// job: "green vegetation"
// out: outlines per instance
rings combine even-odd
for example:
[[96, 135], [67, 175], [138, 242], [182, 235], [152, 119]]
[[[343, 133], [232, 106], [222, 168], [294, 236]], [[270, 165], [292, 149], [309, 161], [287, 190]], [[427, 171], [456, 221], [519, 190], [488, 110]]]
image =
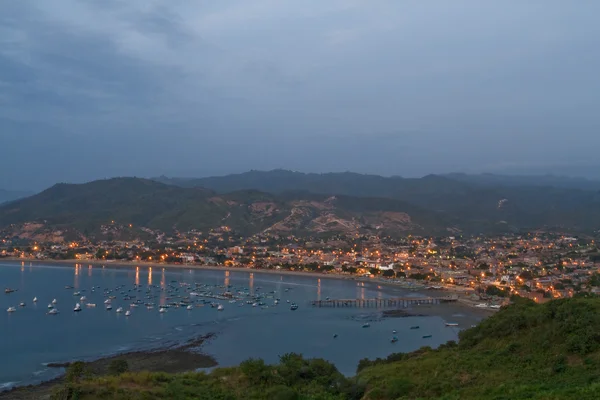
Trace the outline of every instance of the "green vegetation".
[[201, 373], [170, 374], [158, 373], [123, 373], [117, 376], [85, 378], [81, 370], [69, 374], [77, 377], [55, 390], [54, 399], [79, 399], [84, 400], [107, 399], [172, 399], [176, 400], [199, 399], [238, 399], [357, 400], [434, 399], [443, 400], [474, 399], [512, 400], [527, 399], [572, 399], [576, 400], [597, 399], [600, 392], [600, 299], [592, 296], [557, 300], [542, 304], [520, 299], [474, 327], [461, 332], [459, 343], [449, 342], [436, 350], [426, 347], [407, 354], [392, 354], [387, 359], [363, 360], [359, 363], [357, 375], [351, 378], [343, 377], [332, 364], [320, 359], [307, 360], [296, 354], [285, 354], [277, 365], [267, 365], [261, 360], [251, 359], [234, 368], [219, 368], [209, 374]]

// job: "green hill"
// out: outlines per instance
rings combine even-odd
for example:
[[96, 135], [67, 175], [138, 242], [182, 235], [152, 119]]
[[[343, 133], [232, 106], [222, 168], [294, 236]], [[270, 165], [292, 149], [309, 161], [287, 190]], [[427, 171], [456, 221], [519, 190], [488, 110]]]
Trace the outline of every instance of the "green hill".
[[138, 178], [114, 178], [77, 185], [69, 184], [59, 184], [37, 195], [0, 206], [0, 228], [15, 225], [10, 234], [17, 236], [19, 224], [34, 223], [58, 229], [74, 229], [96, 235], [100, 232], [100, 227], [113, 224], [161, 230], [165, 232], [196, 230], [204, 231], [226, 226], [241, 234], [253, 234], [263, 232], [307, 234], [352, 233], [371, 231], [417, 233], [443, 231], [448, 227], [454, 226], [454, 221], [443, 214], [426, 210], [399, 200], [367, 198], [357, 198], [346, 196], [334, 197], [303, 192], [272, 194], [249, 189], [223, 194], [218, 194], [209, 189], [180, 187]]
[[478, 326], [461, 332], [459, 343], [450, 342], [435, 350], [427, 347], [408, 354], [393, 354], [387, 360], [361, 361], [356, 377], [345, 378], [329, 363], [323, 360], [305, 360], [301, 356], [292, 354], [284, 355], [278, 365], [265, 365], [261, 360], [250, 360], [234, 368], [217, 369], [209, 374], [191, 373], [173, 375], [158, 373], [126, 373], [110, 377], [74, 378], [70, 384], [56, 388], [56, 399], [181, 399], [337, 399], [393, 400], [398, 399], [478, 400], [561, 399], [586, 400], [599, 399], [600, 389], [600, 298], [577, 298], [557, 300], [541, 305], [526, 301], [507, 307], [484, 321]]
[[442, 212], [459, 222], [469, 232], [486, 232], [548, 228], [586, 232], [596, 230], [600, 227], [600, 193], [596, 185], [570, 185], [559, 179], [541, 179], [537, 183], [534, 179], [500, 178], [493, 176], [488, 179], [456, 174], [446, 176], [430, 175], [419, 179], [358, 174], [348, 172], [342, 173], [308, 174], [283, 170], [268, 171], [252, 171], [240, 174], [196, 179], [156, 178], [162, 182], [185, 187], [205, 187], [220, 193], [252, 189], [276, 194], [288, 191], [302, 191], [329, 195], [396, 199], [426, 210]]

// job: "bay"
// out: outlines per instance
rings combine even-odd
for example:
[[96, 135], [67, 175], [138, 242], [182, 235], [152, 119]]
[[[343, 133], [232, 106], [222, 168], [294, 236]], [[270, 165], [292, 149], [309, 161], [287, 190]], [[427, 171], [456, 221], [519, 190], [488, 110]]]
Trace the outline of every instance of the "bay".
[[[278, 356], [290, 352], [302, 353], [305, 357], [321, 357], [333, 362], [343, 374], [353, 375], [360, 358], [385, 357], [391, 353], [411, 351], [425, 345], [435, 347], [449, 340], [456, 340], [459, 329], [445, 327], [445, 319], [456, 318], [464, 328], [479, 320], [480, 316], [451, 305], [442, 305], [427, 309], [415, 307], [414, 312], [428, 315], [402, 318], [382, 318], [381, 310], [360, 308], [312, 308], [309, 301], [330, 298], [355, 299], [418, 296], [422, 294], [369, 282], [256, 272], [152, 267], [124, 267], [18, 262], [2, 262], [0, 266], [0, 286], [17, 290], [9, 294], [0, 294], [0, 354], [5, 362], [0, 363], [0, 388], [37, 383], [57, 376], [62, 371], [47, 367], [46, 363], [76, 360], [89, 360], [121, 352], [157, 348], [182, 342], [204, 334], [216, 333], [215, 337], [203, 345], [202, 351], [215, 357], [220, 366], [233, 366], [251, 357], [277, 363]], [[183, 296], [196, 289], [196, 283], [217, 293], [228, 287], [233, 291], [246, 291], [252, 294], [262, 294], [265, 307], [253, 307], [242, 300], [232, 304], [225, 300], [214, 300], [225, 307], [221, 312], [207, 305], [189, 310], [170, 307], [166, 313], [158, 313], [158, 305], [172, 302], [167, 298], [179, 293]], [[127, 296], [157, 303], [154, 308], [130, 307], [132, 300], [123, 300]], [[112, 301], [113, 309], [107, 312], [103, 304], [108, 294], [118, 297]], [[47, 306], [54, 298], [59, 315], [47, 315]], [[132, 312], [131, 317], [114, 311], [119, 307]], [[392, 330], [397, 330], [398, 343], [391, 343]], [[80, 301], [84, 310], [75, 314], [73, 308]], [[298, 303], [298, 310], [290, 311], [290, 303]], [[17, 307], [16, 313], [6, 313], [7, 307]], [[87, 302], [96, 304], [96, 308], [85, 308]], [[154, 299], [146, 299], [144, 295], [156, 295]], [[366, 322], [370, 323], [369, 329], [361, 326]], [[421, 326], [419, 330], [410, 330], [415, 325]], [[19, 302], [26, 302], [26, 307], [19, 307]], [[86, 296], [87, 300], [81, 303], [80, 296]], [[426, 340], [423, 335], [433, 335]], [[275, 298], [281, 302], [275, 306]]]

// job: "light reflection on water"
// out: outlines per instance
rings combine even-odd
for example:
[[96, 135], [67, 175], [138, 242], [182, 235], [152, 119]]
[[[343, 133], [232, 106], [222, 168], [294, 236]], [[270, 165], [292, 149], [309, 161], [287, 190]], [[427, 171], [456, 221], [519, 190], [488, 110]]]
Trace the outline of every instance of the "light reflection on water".
[[[142, 267], [116, 268], [108, 266], [96, 267], [88, 266], [88, 274], [81, 274], [82, 264], [66, 266], [33, 264], [26, 269], [24, 263], [1, 263], [0, 268], [0, 282], [6, 287], [17, 289], [14, 293], [0, 296], [0, 308], [5, 309], [24, 300], [28, 305], [14, 313], [0, 313], [0, 353], [11, 363], [0, 363], [0, 386], [5, 382], [30, 383], [52, 378], [57, 372], [44, 367], [43, 363], [95, 358], [127, 349], [145, 349], [183, 341], [212, 331], [219, 335], [204, 346], [204, 351], [214, 356], [221, 365], [234, 365], [250, 357], [262, 357], [268, 362], [275, 362], [280, 354], [295, 351], [311, 357], [322, 357], [334, 362], [343, 373], [353, 374], [359, 360], [365, 357], [384, 357], [392, 352], [413, 350], [424, 345], [435, 346], [457, 337], [457, 331], [445, 328], [440, 317], [421, 317], [382, 319], [376, 316], [377, 309], [333, 308], [314, 309], [307, 304], [311, 300], [328, 298], [359, 299], [418, 295], [414, 293], [369, 283], [302, 276], [264, 274], [239, 271], [215, 271]], [[195, 283], [222, 286], [211, 290], [216, 293], [225, 291], [225, 286], [232, 285], [237, 290], [266, 294], [273, 297], [262, 299], [270, 308], [253, 307], [242, 302], [233, 304], [222, 300], [225, 310], [220, 312], [208, 306], [188, 310], [171, 308], [164, 314], [158, 313], [158, 304], [165, 304], [169, 288], [176, 282], [187, 282], [192, 289]], [[130, 300], [124, 300], [121, 291], [138, 296], [142, 300], [155, 302], [157, 306], [150, 310], [143, 306], [132, 308], [131, 318], [114, 312], [119, 306], [129, 310]], [[79, 299], [73, 291], [79, 291], [97, 308], [86, 308], [80, 313], [73, 313], [72, 308]], [[111, 295], [116, 295], [111, 312], [104, 309], [104, 288], [116, 289]], [[46, 306], [53, 298], [57, 298], [60, 314], [53, 316], [46, 315]], [[400, 341], [395, 344], [388, 343], [392, 329], [398, 329]], [[297, 311], [290, 311], [286, 300], [298, 303], [300, 307]], [[369, 329], [361, 328], [363, 318], [374, 321]], [[149, 286], [156, 298], [149, 300], [144, 297]], [[421, 330], [417, 332], [407, 329], [412, 325], [421, 325]], [[147, 274], [146, 286], [140, 281], [140, 274]], [[424, 332], [434, 335], [431, 339], [423, 339]], [[281, 298], [279, 306], [274, 306], [274, 298]], [[31, 302], [36, 295], [40, 305]], [[73, 289], [64, 289], [72, 282]], [[340, 336], [333, 341], [334, 332]], [[97, 285], [100, 289], [90, 290]]]

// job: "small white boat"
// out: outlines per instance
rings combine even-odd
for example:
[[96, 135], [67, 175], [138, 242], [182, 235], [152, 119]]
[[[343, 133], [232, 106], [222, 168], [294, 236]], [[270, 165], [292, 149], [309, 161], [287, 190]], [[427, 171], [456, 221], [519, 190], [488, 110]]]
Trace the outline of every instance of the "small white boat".
[[78, 303], [77, 302], [73, 310], [74, 312], [78, 312], [82, 311], [81, 305]]
[[53, 299], [51, 303], [54, 305], [58, 302], [57, 301], [56, 299]]
[[113, 305], [110, 304], [106, 305], [106, 310], [112, 310], [112, 306]]
[[218, 311], [222, 311], [224, 310], [224, 306], [220, 304], [219, 304], [217, 308]]
[[25, 307], [26, 305], [26, 303], [22, 302], [18, 305], [21, 307]]
[[397, 330], [393, 330], [392, 333], [395, 334], [397, 333]]
[[139, 305], [135, 303], [131, 303], [130, 306], [131, 307], [138, 307]]
[[274, 303], [275, 305], [279, 304], [279, 300], [275, 300]]
[[75, 296], [79, 296], [82, 294], [78, 291], [77, 291], [72, 294]]
[[118, 307], [116, 310], [117, 313], [121, 313], [123, 312], [123, 308], [122, 307]]
[[131, 311], [129, 310], [125, 312], [125, 316], [130, 316], [131, 315]]
[[80, 299], [81, 302], [87, 301], [85, 300], [87, 299], [86, 296], [82, 296]]
[[445, 323], [445, 326], [450, 327], [456, 327], [460, 325], [457, 323]]
[[55, 308], [53, 308], [47, 312], [49, 313], [47, 314], [51, 315], [55, 315], [59, 313], [59, 311]]
[[37, 297], [34, 297], [33, 300], [34, 303], [38, 301]]
[[501, 307], [501, 305], [490, 305], [489, 307], [493, 309], [500, 309]]
[[86, 307], [91, 307], [89, 308], [96, 307], [96, 304], [94, 303], [88, 303], [87, 302]]
[[191, 305], [189, 305], [185, 308], [188, 310], [192, 310], [193, 308], [193, 306]]
[[258, 305], [258, 303], [254, 303], [253, 302], [252, 307], [257, 307]]
[[110, 304], [111, 303], [111, 299], [106, 299], [104, 302], [104, 304]]
[[8, 313], [16, 312], [16, 308], [14, 307], [9, 307], [7, 310]]
[[50, 309], [51, 309], [55, 306], [51, 303], [49, 304], [48, 304], [47, 308]]
[[148, 304], [147, 309], [149, 309], [149, 310], [154, 308], [154, 306], [150, 305], [149, 306]]
[[167, 311], [166, 308], [162, 308], [162, 306], [159, 310], [159, 313], [165, 313]]

